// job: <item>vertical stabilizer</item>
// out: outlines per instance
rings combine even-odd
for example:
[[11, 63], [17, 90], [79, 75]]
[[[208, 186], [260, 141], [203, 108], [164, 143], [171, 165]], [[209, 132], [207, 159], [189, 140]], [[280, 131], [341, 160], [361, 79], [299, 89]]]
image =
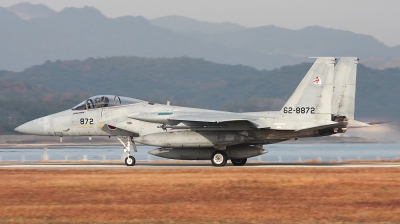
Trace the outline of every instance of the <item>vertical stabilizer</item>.
[[334, 70], [335, 58], [333, 57], [318, 57], [313, 65], [295, 90], [294, 92], [281, 110], [280, 113], [284, 119], [307, 120], [313, 121], [319, 124], [325, 123], [331, 120], [333, 88]]
[[335, 68], [334, 87], [333, 97], [332, 102], [332, 114], [339, 117], [344, 116], [348, 119], [354, 120], [355, 104], [356, 80], [356, 78], [358, 59], [357, 57], [344, 57], [340, 59]]

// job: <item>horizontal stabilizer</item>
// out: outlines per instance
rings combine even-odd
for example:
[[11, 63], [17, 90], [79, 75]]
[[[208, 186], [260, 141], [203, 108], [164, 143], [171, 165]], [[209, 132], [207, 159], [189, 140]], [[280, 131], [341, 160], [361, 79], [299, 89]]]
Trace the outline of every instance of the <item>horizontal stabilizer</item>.
[[373, 125], [381, 124], [390, 123], [390, 121], [371, 122], [362, 122], [355, 120], [349, 120], [348, 125], [347, 127], [350, 128], [356, 128], [371, 127]]
[[300, 129], [295, 130], [295, 132], [304, 131], [317, 130], [321, 129], [334, 128], [346, 128], [346, 125], [342, 123], [331, 122], [333, 123], [329, 124], [328, 124], [316, 126], [305, 127]]
[[381, 121], [379, 122], [367, 122], [367, 124], [371, 125], [382, 124], [389, 123], [392, 121]]

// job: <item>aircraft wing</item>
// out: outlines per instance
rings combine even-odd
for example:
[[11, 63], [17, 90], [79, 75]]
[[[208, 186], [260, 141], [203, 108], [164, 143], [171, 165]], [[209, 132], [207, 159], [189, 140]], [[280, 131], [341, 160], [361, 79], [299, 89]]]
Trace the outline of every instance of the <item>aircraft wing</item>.
[[224, 114], [204, 114], [199, 115], [184, 115], [172, 118], [171, 119], [171, 120], [180, 121], [189, 121], [204, 122], [219, 123], [223, 122], [242, 121], [246, 121], [258, 128], [268, 128], [269, 126], [260, 121], [258, 117], [255, 117], [238, 114], [228, 114], [230, 115]]
[[214, 112], [210, 112], [204, 111], [202, 112], [176, 112], [154, 113], [136, 114], [128, 116], [129, 118], [148, 122], [166, 124], [164, 123], [169, 123], [175, 121], [179, 123], [184, 121], [195, 122], [218, 123], [226, 122], [243, 121], [247, 121], [253, 125], [258, 128], [268, 128], [269, 126], [258, 117], [235, 113], [231, 113], [227, 112], [226, 113]]

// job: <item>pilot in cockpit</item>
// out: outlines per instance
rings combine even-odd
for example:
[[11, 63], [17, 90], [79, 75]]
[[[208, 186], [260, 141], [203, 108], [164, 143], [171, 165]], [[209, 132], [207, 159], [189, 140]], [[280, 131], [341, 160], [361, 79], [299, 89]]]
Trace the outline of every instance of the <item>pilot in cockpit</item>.
[[101, 108], [102, 106], [101, 98], [99, 97], [98, 96], [95, 100], [95, 106], [93, 107], [97, 108]]
[[102, 97], [101, 98], [101, 107], [107, 107], [109, 103], [109, 101], [108, 97], [104, 96]]
[[95, 99], [95, 103], [93, 104], [95, 104], [94, 108], [98, 108], [107, 107], [109, 103], [109, 101], [108, 97], [102, 96], [103, 97], [98, 97]]

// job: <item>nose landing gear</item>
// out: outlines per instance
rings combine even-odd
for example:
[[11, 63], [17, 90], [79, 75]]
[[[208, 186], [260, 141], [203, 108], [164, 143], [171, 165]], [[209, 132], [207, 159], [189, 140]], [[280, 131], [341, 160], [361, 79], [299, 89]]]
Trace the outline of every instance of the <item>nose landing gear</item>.
[[120, 137], [117, 137], [117, 138], [121, 143], [123, 146], [123, 151], [127, 153], [127, 157], [125, 159], [125, 165], [130, 166], [134, 166], [136, 162], [136, 159], [132, 156], [130, 154], [130, 146], [132, 145], [134, 152], [137, 152], [137, 149], [135, 144], [132, 139], [129, 135], [127, 144], [124, 143]]

